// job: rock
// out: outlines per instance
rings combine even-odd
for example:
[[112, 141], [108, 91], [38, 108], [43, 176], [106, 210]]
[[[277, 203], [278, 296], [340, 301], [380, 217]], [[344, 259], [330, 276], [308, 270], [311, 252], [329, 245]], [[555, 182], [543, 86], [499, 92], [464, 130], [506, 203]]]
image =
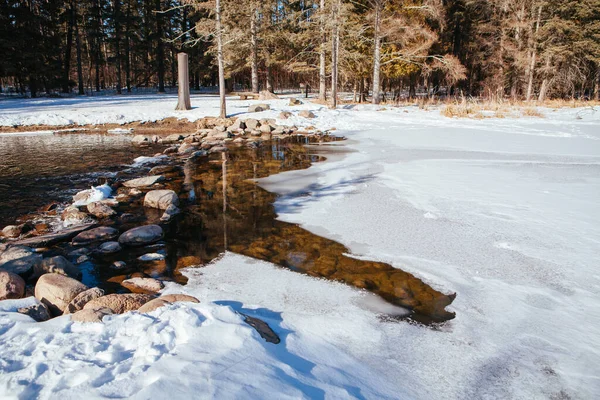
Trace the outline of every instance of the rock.
[[166, 257], [162, 254], [156, 253], [147, 253], [137, 258], [139, 261], [143, 261], [144, 262], [149, 261], [153, 261], [164, 260], [165, 258]]
[[185, 138], [184, 137], [184, 136], [180, 134], [173, 134], [169, 135], [165, 138], [163, 138], [162, 143], [165, 144], [172, 144], [177, 143]]
[[38, 280], [35, 286], [35, 297], [43, 303], [47, 305], [50, 311], [54, 315], [60, 315], [71, 301], [80, 293], [88, 289], [87, 286], [76, 280], [60, 274], [53, 273], [49, 273], [41, 276]]
[[163, 152], [163, 154], [167, 155], [170, 154], [177, 153], [179, 148], [178, 146], [167, 147]]
[[172, 204], [167, 207], [167, 208], [163, 214], [160, 219], [161, 222], [168, 222], [175, 216], [181, 213], [181, 210], [177, 207]]
[[61, 242], [66, 241], [71, 239], [78, 234], [97, 225], [95, 224], [87, 224], [75, 227], [69, 228], [56, 233], [39, 236], [21, 240], [14, 242], [16, 244], [34, 247], [47, 247]]
[[64, 257], [59, 255], [41, 260], [34, 265], [34, 270], [33, 277], [36, 278], [48, 273], [55, 273], [70, 277], [76, 279], [80, 279], [82, 275], [81, 271]]
[[147, 278], [140, 277], [123, 280], [120, 284], [134, 293], [145, 293], [152, 294], [158, 292], [164, 288], [164, 284], [160, 281], [156, 279], [152, 278]]
[[278, 118], [281, 119], [287, 119], [292, 116], [292, 114], [291, 112], [283, 111], [279, 114]]
[[153, 185], [164, 180], [164, 177], [160, 175], [151, 176], [133, 179], [125, 182], [122, 184], [126, 187], [133, 188], [148, 187]]
[[200, 301], [194, 297], [188, 295], [180, 294], [173, 294], [169, 295], [165, 295], [150, 301], [138, 309], [138, 312], [143, 313], [147, 313], [155, 310], [158, 308], [177, 302], [187, 302], [200, 303]]
[[64, 314], [74, 313], [78, 311], [83, 309], [86, 304], [91, 301], [104, 295], [104, 290], [96, 287], [84, 291], [78, 294], [67, 306], [64, 311]]
[[179, 199], [176, 193], [172, 190], [152, 190], [145, 195], [144, 202], [145, 207], [155, 208], [165, 210], [171, 205], [175, 206], [179, 206]]
[[90, 258], [86, 255], [82, 255], [77, 258], [75, 263], [77, 264], [81, 264], [86, 262], [90, 260]]
[[201, 157], [207, 156], [208, 154], [209, 153], [205, 150], [194, 151], [190, 156], [190, 159], [195, 159]]
[[97, 253], [104, 255], [113, 254], [118, 252], [122, 249], [120, 245], [117, 241], [109, 241], [101, 244], [96, 250]]
[[276, 344], [280, 343], [280, 339], [277, 334], [273, 331], [267, 323], [257, 318], [251, 317], [244, 314], [240, 314], [245, 317], [244, 322], [251, 326], [258, 332], [260, 336], [268, 342]]
[[116, 211], [106, 204], [101, 202], [93, 202], [87, 205], [88, 212], [98, 218], [107, 218], [116, 215]]
[[254, 104], [256, 105], [251, 105], [248, 110], [248, 112], [258, 112], [265, 111], [270, 109], [270, 106], [267, 104]]
[[86, 255], [90, 254], [91, 251], [87, 248], [79, 248], [68, 253], [68, 257], [70, 257], [72, 258]]
[[13, 299], [19, 299], [23, 297], [25, 293], [25, 282], [20, 276], [16, 274], [0, 268], [0, 300]]
[[150, 170], [149, 174], [154, 175], [160, 175], [172, 173], [180, 173], [182, 172], [182, 168], [180, 166], [176, 165], [159, 165], [161, 166], [156, 166], [154, 167]]
[[99, 307], [93, 308], [80, 310], [71, 315], [71, 321], [75, 322], [86, 323], [101, 323], [105, 316], [114, 314], [113, 310], [107, 307]]
[[259, 121], [255, 119], [249, 118], [244, 121], [246, 128], [244, 129], [248, 129], [250, 131], [258, 128], [260, 125]]
[[259, 121], [261, 125], [274, 125], [276, 124], [276, 120], [271, 118], [262, 118], [264, 119], [260, 119], [260, 121]]
[[65, 209], [61, 215], [61, 219], [68, 225], [82, 224], [90, 219], [89, 215], [81, 211], [75, 206], [70, 206]]
[[239, 118], [229, 127], [231, 131], [233, 131], [242, 130], [246, 128], [246, 125], [244, 121], [240, 118]]
[[289, 101], [289, 106], [294, 106], [303, 104], [302, 101], [299, 100], [295, 98], [290, 98]]
[[261, 133], [271, 133], [271, 132], [273, 129], [274, 128], [270, 125], [266, 124], [262, 125], [261, 125], [259, 129]]
[[228, 132], [212, 131], [207, 137], [207, 139], [216, 140], [221, 140], [226, 139], [229, 137], [229, 133]]
[[187, 302], [200, 303], [200, 301], [196, 298], [192, 296], [184, 294], [166, 294], [159, 297], [159, 298], [165, 301], [168, 301], [172, 303], [177, 302]]
[[183, 154], [188, 154], [193, 152], [197, 150], [198, 148], [198, 144], [196, 143], [183, 143], [178, 149], [178, 154], [182, 155]]
[[150, 144], [150, 140], [146, 137], [142, 135], [137, 135], [132, 138], [132, 144], [139, 146], [143, 146], [148, 145]]
[[33, 267], [41, 258], [41, 256], [37, 254], [29, 247], [19, 245], [13, 246], [12, 246], [7, 249], [7, 250], [0, 254], [0, 268], [12, 273], [19, 275], [25, 279], [29, 277], [33, 271]]
[[279, 97], [275, 94], [269, 91], [268, 91], [264, 90], [266, 91], [261, 91], [259, 94], [259, 100], [266, 100], [279, 99]]
[[14, 225], [8, 225], [1, 231], [2, 235], [3, 236], [9, 238], [16, 238], [20, 236], [22, 231], [21, 227]]
[[104, 226], [100, 226], [80, 233], [72, 239], [72, 245], [83, 245], [90, 244], [96, 242], [110, 240], [116, 238], [120, 232], [116, 229], [111, 227]]
[[307, 118], [311, 118], [311, 119], [316, 117], [316, 115], [311, 111], [307, 110], [303, 110], [298, 113], [298, 114], [300, 117]]
[[146, 225], [131, 229], [122, 234], [119, 238], [119, 242], [121, 245], [134, 246], [141, 246], [154, 243], [162, 239], [163, 235], [163, 231], [161, 227], [157, 225]]
[[119, 270], [124, 269], [128, 266], [127, 265], [124, 261], [116, 261], [109, 267], [112, 269]]
[[140, 307], [154, 298], [154, 296], [147, 294], [140, 294], [135, 293], [131, 294], [111, 294], [94, 299], [89, 302], [84, 306], [84, 310], [89, 309], [94, 309], [104, 307], [110, 308], [114, 313], [119, 314], [139, 309]]
[[38, 302], [38, 303], [27, 307], [17, 308], [17, 312], [22, 314], [27, 315], [33, 319], [37, 322], [42, 322], [51, 319], [50, 311], [46, 305], [42, 303]]

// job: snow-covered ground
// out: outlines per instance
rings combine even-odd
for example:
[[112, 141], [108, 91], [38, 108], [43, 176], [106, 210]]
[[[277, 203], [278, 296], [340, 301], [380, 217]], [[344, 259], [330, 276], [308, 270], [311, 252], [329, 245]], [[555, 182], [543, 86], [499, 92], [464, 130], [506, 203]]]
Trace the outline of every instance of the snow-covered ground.
[[[201, 298], [201, 305], [177, 304], [148, 315], [131, 314], [111, 317], [102, 325], [71, 324], [66, 316], [38, 324], [19, 314], [0, 312], [0, 398], [163, 397], [271, 398], [532, 399], [594, 399], [600, 392], [600, 108], [544, 110], [545, 118], [465, 120], [443, 118], [437, 109], [349, 107], [334, 111], [312, 104], [289, 108], [285, 99], [269, 101], [273, 110], [253, 115], [275, 118], [281, 110], [313, 109], [318, 118], [312, 121], [293, 116], [291, 123], [336, 129], [350, 140], [334, 145], [340, 150], [325, 163], [263, 179], [261, 185], [282, 195], [276, 204], [280, 218], [345, 244], [357, 257], [384, 261], [416, 275], [438, 290], [458, 295], [450, 308], [458, 316], [438, 329], [379, 320], [376, 311], [387, 307], [374, 296], [340, 284], [319, 280], [231, 253], [206, 268], [188, 270], [189, 282], [185, 288], [170, 284], [165, 291], [183, 291]], [[80, 123], [150, 120], [175, 115], [197, 117], [216, 114], [216, 98], [195, 96], [191, 102], [197, 107], [188, 114], [172, 111], [176, 98], [154, 95], [147, 100], [129, 97], [77, 102], [65, 107], [63, 99], [47, 105], [23, 101], [0, 107], [1, 124], [70, 121]], [[235, 312], [262, 317], [282, 338], [280, 345], [265, 343]], [[229, 101], [229, 113], [242, 115], [250, 101]], [[14, 309], [15, 303], [3, 302], [0, 309]]]

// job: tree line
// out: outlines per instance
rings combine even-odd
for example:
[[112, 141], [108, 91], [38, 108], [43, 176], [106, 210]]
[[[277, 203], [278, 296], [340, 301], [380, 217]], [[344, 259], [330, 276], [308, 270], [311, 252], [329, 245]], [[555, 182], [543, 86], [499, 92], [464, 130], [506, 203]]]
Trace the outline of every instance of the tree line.
[[250, 0], [242, 2], [238, 0], [0, 0], [0, 89], [33, 95], [58, 92], [82, 94], [110, 89], [120, 93], [150, 87], [160, 92], [177, 84], [177, 52], [188, 52], [190, 63], [190, 82], [193, 89], [219, 86], [220, 90], [271, 91], [302, 88], [314, 90], [322, 101], [337, 102], [337, 91], [353, 92], [355, 101], [393, 101], [416, 96], [471, 96], [495, 99], [600, 98], [600, 0]]

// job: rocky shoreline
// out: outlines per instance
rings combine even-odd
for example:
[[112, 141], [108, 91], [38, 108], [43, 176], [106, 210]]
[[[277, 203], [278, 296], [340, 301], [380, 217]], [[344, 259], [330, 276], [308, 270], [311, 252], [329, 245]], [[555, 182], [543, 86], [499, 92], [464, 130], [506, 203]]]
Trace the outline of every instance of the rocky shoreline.
[[[182, 212], [181, 207], [194, 196], [186, 171], [195, 163], [208, 162], [209, 155], [222, 152], [224, 160], [229, 149], [241, 147], [256, 148], [268, 141], [293, 137], [319, 138], [328, 136], [328, 132], [310, 131], [301, 133], [297, 127], [277, 125], [273, 119], [231, 119], [205, 118], [196, 122], [196, 132], [189, 134], [173, 134], [166, 136], [135, 135], [131, 140], [134, 146], [165, 145], [164, 151], [152, 157], [141, 157], [135, 160], [141, 165], [152, 166], [147, 175], [121, 181], [118, 177], [111, 182], [79, 192], [74, 196], [72, 204], [63, 209], [59, 204], [53, 203], [41, 210], [44, 214], [54, 215], [62, 221], [63, 229], [51, 233], [48, 224], [35, 224], [30, 221], [3, 227], [0, 240], [0, 300], [35, 297], [35, 304], [18, 310], [39, 322], [65, 314], [71, 314], [72, 321], [89, 322], [101, 322], [104, 316], [132, 311], [149, 312], [159, 307], [178, 301], [199, 302], [195, 298], [183, 294], [158, 296], [164, 286], [162, 272], [165, 268], [165, 237], [170, 230], [176, 229], [176, 221]], [[117, 281], [121, 288], [118, 293], [107, 293], [99, 287], [88, 287], [82, 283], [82, 267], [91, 257], [110, 261], [110, 269], [127, 272], [128, 262], [121, 260], [132, 257], [149, 267], [143, 271], [119, 276]], [[177, 267], [185, 267], [202, 263], [193, 257], [182, 257]]]

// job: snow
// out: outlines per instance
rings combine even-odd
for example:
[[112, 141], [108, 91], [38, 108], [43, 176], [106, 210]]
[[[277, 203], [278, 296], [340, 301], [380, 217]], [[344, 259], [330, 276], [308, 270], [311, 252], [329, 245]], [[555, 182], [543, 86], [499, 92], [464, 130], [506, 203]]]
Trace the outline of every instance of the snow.
[[87, 189], [74, 195], [81, 198], [73, 203], [74, 206], [84, 206], [94, 202], [98, 202], [107, 199], [111, 196], [112, 192], [112, 188], [107, 184], [103, 184], [95, 187], [93, 186], [89, 189]]
[[[320, 129], [335, 128], [349, 140], [315, 147], [329, 149], [328, 161], [301, 171], [292, 171], [262, 179], [260, 185], [281, 195], [275, 203], [279, 218], [346, 245], [354, 257], [387, 262], [417, 276], [440, 291], [458, 294], [450, 308], [457, 318], [435, 329], [379, 319], [378, 313], [403, 314], [403, 310], [388, 305], [373, 295], [336, 283], [316, 279], [231, 253], [203, 268], [186, 270], [187, 286], [167, 282], [166, 293], [184, 292], [200, 298], [201, 304], [179, 303], [146, 315], [134, 313], [107, 318], [102, 325], [72, 324], [66, 316], [35, 324], [28, 317], [5, 311], [17, 306], [0, 304], [0, 398], [158, 397], [189, 398], [191, 393], [220, 398], [408, 398], [421, 399], [506, 398], [595, 398], [600, 391], [600, 229], [600, 108], [542, 109], [545, 118], [516, 118], [469, 120], [444, 118], [438, 108], [346, 106], [334, 111], [312, 103], [290, 108], [283, 99], [268, 101], [272, 110], [251, 114], [244, 113], [251, 101], [229, 101], [228, 111], [241, 117], [276, 118], [280, 111], [312, 110], [318, 117], [308, 120], [295, 115], [284, 124], [312, 125]], [[216, 97], [194, 95], [192, 112], [174, 112], [174, 96], [123, 97], [114, 98], [23, 101], [0, 105], [0, 123], [44, 123], [67, 120], [88, 123], [152, 120], [169, 116], [196, 117], [218, 114]], [[279, 345], [267, 343], [239, 317], [238, 311], [265, 320], [283, 340]]]

